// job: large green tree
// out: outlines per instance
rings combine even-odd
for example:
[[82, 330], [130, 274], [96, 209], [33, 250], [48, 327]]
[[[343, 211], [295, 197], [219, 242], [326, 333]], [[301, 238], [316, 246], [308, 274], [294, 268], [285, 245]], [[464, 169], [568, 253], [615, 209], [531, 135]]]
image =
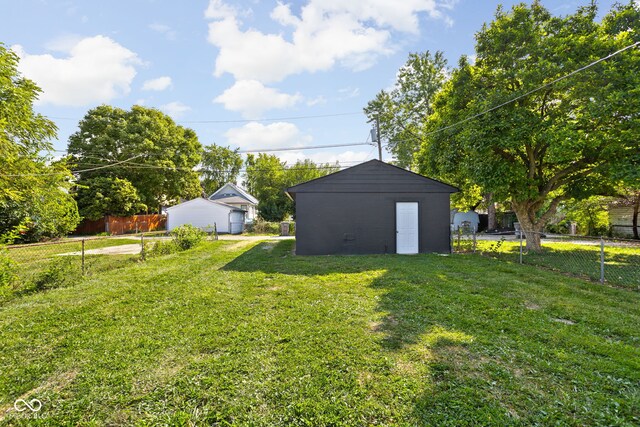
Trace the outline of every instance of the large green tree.
[[636, 5], [616, 6], [599, 24], [596, 19], [596, 5], [587, 6], [566, 17], [554, 17], [538, 1], [530, 5], [520, 4], [507, 11], [498, 8], [495, 20], [476, 33], [476, 61], [473, 65], [463, 59], [436, 99], [427, 127], [427, 136], [418, 160], [422, 172], [436, 171], [441, 174], [464, 175], [485, 190], [509, 201], [525, 231], [529, 250], [540, 250], [540, 233], [561, 202], [570, 199], [579, 200], [595, 194], [606, 194], [615, 190], [611, 170], [625, 162], [628, 155], [639, 151], [640, 109], [640, 49], [628, 50], [560, 81], [555, 81], [569, 73], [636, 42], [640, 36], [640, 14]]
[[423, 53], [411, 53], [403, 67], [398, 71], [394, 87], [389, 91], [383, 90], [377, 94], [375, 98], [368, 103], [364, 110], [370, 121], [379, 123], [381, 139], [385, 140], [389, 151], [395, 156], [397, 165], [404, 167], [411, 167], [414, 163], [414, 154], [420, 148], [425, 118], [433, 112], [432, 105], [436, 93], [440, 90], [447, 78], [447, 62], [442, 52], [438, 51], [433, 55], [427, 51]]
[[68, 193], [71, 177], [69, 170], [61, 163], [55, 163], [44, 153], [52, 148], [50, 140], [56, 136], [57, 129], [54, 123], [43, 116], [33, 111], [33, 104], [41, 91], [33, 82], [21, 76], [18, 71], [18, 57], [10, 50], [0, 43], [0, 237], [29, 241], [65, 235], [74, 229], [79, 221], [77, 206]]
[[200, 169], [203, 191], [208, 196], [215, 192], [225, 184], [229, 182], [236, 182], [243, 164], [242, 158], [237, 149], [232, 151], [229, 147], [218, 146], [214, 144], [204, 147]]
[[127, 180], [135, 187], [142, 202], [151, 210], [157, 210], [163, 205], [177, 202], [180, 198], [189, 199], [199, 196], [202, 192], [196, 167], [201, 159], [202, 147], [194, 131], [178, 125], [167, 115], [155, 109], [135, 105], [128, 111], [107, 105], [103, 105], [89, 111], [79, 123], [79, 130], [69, 137], [68, 151], [80, 171], [79, 176], [81, 185], [97, 177], [119, 178]]
[[322, 164], [317, 164], [309, 159], [301, 160], [290, 166], [280, 160], [277, 156], [261, 153], [257, 156], [249, 154], [246, 160], [246, 179], [244, 183], [245, 188], [259, 200], [258, 210], [262, 219], [269, 221], [280, 221], [289, 215], [295, 215], [295, 206], [285, 192], [288, 187], [338, 171], [338, 165]]
[[80, 215], [84, 218], [95, 220], [102, 218], [107, 215], [120, 216], [130, 216], [145, 211], [146, 207], [141, 201], [136, 189], [130, 182], [124, 179], [109, 177], [95, 177], [83, 181], [83, 185], [78, 185], [75, 197], [77, 201]]
[[260, 217], [267, 221], [280, 221], [285, 218], [290, 209], [288, 200], [284, 192], [286, 188], [285, 175], [286, 162], [281, 162], [277, 156], [261, 153], [256, 156], [252, 154], [248, 155], [246, 161], [246, 173], [244, 185], [248, 192], [256, 197], [259, 202], [258, 208]]

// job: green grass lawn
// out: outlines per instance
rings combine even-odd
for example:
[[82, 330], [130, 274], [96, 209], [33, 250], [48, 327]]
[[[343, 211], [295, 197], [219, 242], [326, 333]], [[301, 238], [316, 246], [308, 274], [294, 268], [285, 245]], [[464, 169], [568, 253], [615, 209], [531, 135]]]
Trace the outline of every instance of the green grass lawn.
[[[298, 257], [291, 255], [292, 241], [270, 242], [218, 241], [204, 243], [198, 248], [94, 275], [74, 286], [23, 296], [0, 307], [0, 425], [301, 425], [453, 425], [640, 425], [640, 293], [603, 286], [529, 266], [522, 266], [475, 255], [363, 256]], [[42, 400], [43, 408], [35, 414], [10, 410], [16, 398]]]

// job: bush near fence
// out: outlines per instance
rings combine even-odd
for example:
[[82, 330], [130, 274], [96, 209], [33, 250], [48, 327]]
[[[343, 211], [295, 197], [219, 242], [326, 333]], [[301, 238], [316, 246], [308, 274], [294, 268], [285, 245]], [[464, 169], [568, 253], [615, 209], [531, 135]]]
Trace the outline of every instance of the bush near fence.
[[543, 235], [541, 252], [526, 251], [526, 240], [518, 235], [502, 236], [491, 236], [491, 241], [487, 235], [461, 232], [453, 232], [452, 237], [452, 253], [477, 253], [505, 261], [532, 265], [606, 284], [640, 291], [640, 241], [621, 239], [578, 236]]
[[[279, 235], [281, 231], [281, 227], [280, 222], [269, 222], [261, 220], [257, 220], [252, 223], [246, 225], [246, 232], [259, 235]], [[289, 222], [289, 235], [295, 235], [295, 222]]]

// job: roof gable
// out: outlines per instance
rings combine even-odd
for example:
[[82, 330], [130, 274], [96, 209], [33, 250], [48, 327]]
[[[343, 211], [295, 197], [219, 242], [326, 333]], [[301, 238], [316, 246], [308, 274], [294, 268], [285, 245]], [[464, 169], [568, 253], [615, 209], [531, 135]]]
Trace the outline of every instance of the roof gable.
[[286, 191], [291, 195], [298, 193], [328, 192], [359, 193], [451, 193], [460, 191], [455, 187], [441, 182], [389, 164], [378, 160], [370, 160], [370, 161], [291, 187]]
[[224, 185], [219, 189], [208, 197], [209, 200], [214, 200], [222, 198], [229, 197], [228, 194], [232, 194], [243, 198], [247, 200], [250, 204], [257, 205], [259, 201], [253, 196], [240, 187], [230, 182]]

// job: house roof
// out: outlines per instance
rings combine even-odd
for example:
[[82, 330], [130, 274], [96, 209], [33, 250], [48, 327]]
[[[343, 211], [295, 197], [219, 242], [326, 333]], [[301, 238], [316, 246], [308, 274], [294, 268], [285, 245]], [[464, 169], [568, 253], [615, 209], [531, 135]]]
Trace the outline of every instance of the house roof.
[[286, 193], [294, 199], [296, 193], [428, 193], [452, 193], [459, 192], [458, 188], [378, 160], [370, 160], [370, 161], [288, 188]]
[[228, 197], [224, 197], [216, 198], [215, 201], [228, 204], [237, 204], [254, 205], [254, 203], [248, 202], [246, 198], [237, 196], [226, 196]]
[[228, 204], [212, 200], [210, 200], [200, 197], [193, 199], [167, 208], [166, 210], [169, 211], [177, 207], [181, 207], [186, 205], [191, 204], [197, 201], [202, 201], [216, 205], [225, 207], [231, 210], [236, 211], [246, 212], [247, 211]]
[[223, 196], [224, 192], [223, 191], [226, 187], [230, 187], [239, 196], [245, 199], [252, 204], [256, 205], [260, 202], [256, 198], [240, 187], [230, 182], [224, 185], [219, 189], [208, 197], [210, 200], [214, 200], [224, 198], [230, 196]]

